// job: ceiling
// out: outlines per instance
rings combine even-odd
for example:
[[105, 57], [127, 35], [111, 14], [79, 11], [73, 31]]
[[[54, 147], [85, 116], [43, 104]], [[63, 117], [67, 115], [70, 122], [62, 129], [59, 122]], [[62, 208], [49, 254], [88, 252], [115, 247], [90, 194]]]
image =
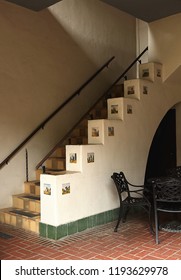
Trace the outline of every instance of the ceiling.
[[120, 9], [121, 10], [130, 14], [142, 20], [147, 22], [151, 22], [168, 16], [176, 14], [181, 12], [181, 0], [102, 0], [102, 1]]
[[39, 11], [44, 9], [56, 3], [62, 1], [60, 0], [5, 0], [5, 1], [13, 3], [24, 7], [35, 11]]
[[[147, 22], [151, 22], [168, 16], [176, 14], [181, 12], [181, 0], [100, 0], [102, 1], [113, 6], [142, 20]], [[24, 7], [35, 11], [39, 11], [44, 9], [56, 3], [62, 1], [60, 0], [4, 0]]]

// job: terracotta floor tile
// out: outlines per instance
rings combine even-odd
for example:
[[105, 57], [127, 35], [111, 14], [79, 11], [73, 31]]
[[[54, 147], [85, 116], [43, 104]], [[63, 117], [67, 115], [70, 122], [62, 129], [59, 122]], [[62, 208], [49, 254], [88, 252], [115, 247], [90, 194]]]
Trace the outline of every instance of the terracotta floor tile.
[[41, 237], [37, 234], [33, 233], [7, 225], [0, 224], [0, 231], [11, 235], [13, 237], [9, 239], [0, 238], [0, 258], [6, 260], [32, 259], [36, 260], [81, 260], [85, 259], [90, 260], [138, 260], [159, 260], [163, 259], [172, 260], [181, 260], [181, 233], [172, 233], [160, 231], [159, 235], [161, 243], [158, 245], [155, 244], [155, 237], [150, 233], [146, 217], [131, 218], [119, 228], [117, 234], [114, 231], [115, 222], [107, 224], [81, 232], [64, 238], [59, 240], [52, 240]]

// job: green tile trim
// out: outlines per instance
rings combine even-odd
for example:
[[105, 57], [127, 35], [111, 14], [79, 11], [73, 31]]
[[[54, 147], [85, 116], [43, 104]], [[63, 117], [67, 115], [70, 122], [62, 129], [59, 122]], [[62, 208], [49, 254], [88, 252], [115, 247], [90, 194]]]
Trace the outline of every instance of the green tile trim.
[[71, 235], [69, 234], [68, 233], [68, 225], [66, 224], [62, 225], [61, 225], [57, 227], [57, 239], [63, 238], [64, 237], [68, 235]]
[[105, 224], [106, 220], [105, 222], [105, 213], [103, 212], [104, 213], [97, 214], [97, 225], [100, 225]]
[[94, 216], [87, 217], [87, 227], [90, 228], [95, 227], [97, 224], [97, 215], [92, 215]]
[[115, 209], [111, 210], [84, 218], [67, 224], [61, 225], [57, 227], [51, 225], [45, 224], [40, 222], [39, 230], [40, 236], [56, 240], [75, 233], [80, 232], [89, 228], [93, 228], [93, 227], [111, 222], [118, 219], [119, 208]]
[[48, 233], [47, 231], [47, 237], [51, 239], [55, 239], [56, 241], [57, 237], [57, 227], [51, 226], [53, 225], [48, 225], [47, 228]]
[[68, 224], [68, 235], [74, 234], [74, 233], [78, 232], [78, 221], [74, 221], [76, 222], [72, 222]]
[[42, 237], [47, 237], [47, 225], [43, 223], [39, 223], [39, 232], [40, 232]]
[[87, 217], [79, 220], [78, 221], [78, 230], [79, 232], [87, 229], [88, 228], [87, 225]]

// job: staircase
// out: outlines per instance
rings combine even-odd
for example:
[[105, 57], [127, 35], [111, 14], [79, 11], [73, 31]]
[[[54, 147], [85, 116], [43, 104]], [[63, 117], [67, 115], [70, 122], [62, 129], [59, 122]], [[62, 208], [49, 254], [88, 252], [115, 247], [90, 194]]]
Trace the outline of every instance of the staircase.
[[[131, 116], [136, 107], [140, 109], [139, 118], [144, 114], [144, 107], [152, 94], [153, 83], [156, 86], [161, 84], [162, 78], [162, 65], [157, 63], [149, 63], [145, 64], [141, 64], [139, 68], [140, 70], [140, 79], [125, 80], [124, 84], [116, 85], [112, 91], [106, 99], [100, 101], [97, 105], [81, 123], [76, 127], [65, 141], [64, 145], [57, 148], [45, 162], [43, 168], [36, 171], [36, 180], [34, 181], [24, 183], [24, 193], [15, 195], [12, 198], [13, 203], [12, 207], [0, 210], [0, 222], [15, 226], [38, 233], [39, 233], [40, 211], [40, 174], [44, 173], [52, 175], [69, 175], [66, 171], [66, 160], [65, 145], [69, 145], [69, 147], [75, 147], [75, 145], [84, 145], [89, 143], [94, 144], [105, 144], [102, 142], [97, 142], [96, 136], [90, 139], [90, 129], [92, 133], [97, 126], [99, 122], [109, 121], [113, 121], [117, 120], [122, 123], [125, 122], [127, 128], [132, 123], [134, 115], [131, 119], [127, 116]], [[136, 106], [139, 104], [143, 104], [143, 106]], [[110, 130], [112, 127], [111, 122], [110, 124]], [[47, 186], [47, 195], [49, 190]], [[44, 195], [46, 191], [44, 188]]]
[[13, 195], [12, 199], [13, 203], [13, 206], [9, 208], [1, 209], [0, 216], [0, 222], [3, 223], [8, 224], [38, 233], [39, 233], [40, 210], [40, 183], [37, 179], [36, 181], [26, 182], [24, 184], [24, 193]]
[[[88, 120], [105, 119], [107, 118], [107, 98], [99, 102], [96, 106], [82, 122], [76, 127], [65, 141], [63, 146], [58, 147], [52, 154], [45, 162], [43, 168], [44, 170], [40, 169], [36, 170], [36, 180], [32, 181], [24, 182], [24, 193], [18, 194], [12, 196], [12, 207], [6, 208], [0, 210], [0, 222], [28, 230], [39, 234], [40, 210], [40, 174], [44, 173], [52, 175], [57, 175], [64, 174], [66, 169], [66, 164], [65, 145], [81, 145], [88, 144]], [[124, 89], [123, 84], [119, 84], [114, 86], [113, 90], [109, 94], [109, 98], [124, 97]]]

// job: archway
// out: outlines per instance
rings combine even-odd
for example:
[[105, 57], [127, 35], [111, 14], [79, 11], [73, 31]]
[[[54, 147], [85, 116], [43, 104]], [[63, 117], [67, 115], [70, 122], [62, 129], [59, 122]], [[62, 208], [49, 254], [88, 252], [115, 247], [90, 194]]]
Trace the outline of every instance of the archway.
[[145, 181], [149, 178], [161, 176], [167, 175], [166, 174], [167, 169], [171, 168], [176, 166], [176, 109], [170, 109], [167, 113], [163, 118], [158, 127], [153, 139], [150, 149], [148, 157], [145, 175]]

